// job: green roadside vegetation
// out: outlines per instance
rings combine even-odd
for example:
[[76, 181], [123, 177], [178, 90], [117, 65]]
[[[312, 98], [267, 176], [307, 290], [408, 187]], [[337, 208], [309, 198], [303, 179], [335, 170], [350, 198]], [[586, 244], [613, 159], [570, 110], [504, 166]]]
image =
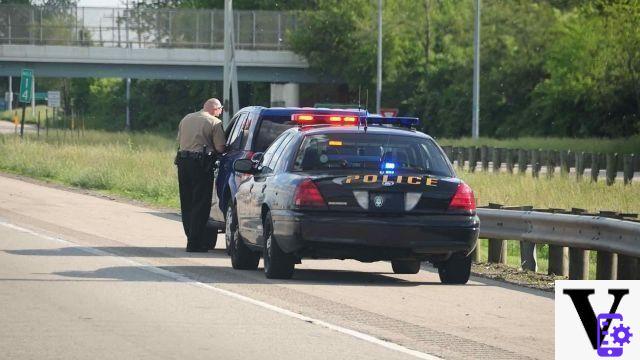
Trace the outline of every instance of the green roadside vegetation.
[[[176, 171], [173, 162], [175, 143], [174, 134], [107, 132], [94, 130], [80, 133], [67, 131], [51, 130], [48, 137], [29, 134], [22, 141], [14, 135], [0, 135], [0, 171], [21, 175], [65, 185], [88, 189], [141, 201], [151, 205], [179, 209], [179, 202]], [[558, 176], [551, 178], [541, 177], [536, 179], [526, 175], [460, 172], [460, 176], [474, 188], [479, 205], [486, 205], [490, 202], [508, 205], [532, 205], [539, 208], [564, 208], [579, 207], [590, 211], [607, 210], [629, 213], [640, 213], [640, 186], [616, 184], [607, 187], [603, 182], [593, 183], [586, 181], [579, 182], [571, 178]], [[508, 264], [514, 266], [520, 265], [518, 243], [510, 240], [508, 248]], [[546, 272], [548, 246], [539, 246], [538, 251], [539, 271]], [[484, 239], [481, 245], [484, 262], [487, 256], [487, 245]], [[593, 252], [591, 264], [592, 277], [595, 276], [595, 254]]]
[[174, 140], [167, 136], [151, 134], [134, 134], [87, 131], [82, 135], [68, 131], [51, 131], [46, 141], [42, 135], [39, 141], [31, 133], [22, 141], [14, 135], [0, 137], [0, 170], [66, 185], [95, 190], [145, 202], [154, 205], [179, 209], [177, 178], [173, 162], [175, 151]]
[[[38, 117], [40, 117], [41, 123], [44, 126], [46, 116], [48, 111], [49, 116], [51, 117], [53, 113], [53, 109], [45, 105], [36, 105], [35, 116], [31, 106], [27, 106], [25, 113], [25, 123], [37, 123]], [[22, 107], [16, 108], [10, 111], [8, 110], [0, 111], [0, 120], [13, 121], [14, 115], [17, 115], [19, 122], [21, 120], [22, 112]]]
[[605, 185], [605, 181], [591, 182], [587, 179], [579, 181], [571, 177], [562, 177], [558, 175], [550, 178], [543, 176], [534, 179], [530, 174], [524, 175], [501, 173], [480, 173], [458, 172], [459, 176], [470, 185], [476, 194], [478, 205], [482, 206], [494, 203], [511, 206], [523, 206], [530, 205], [536, 208], [553, 208], [570, 209], [574, 207], [584, 209], [593, 212], [601, 210], [629, 213], [640, 213], [640, 188], [637, 184], [627, 185], [617, 182], [610, 186]]
[[437, 139], [440, 146], [457, 146], [462, 147], [481, 146], [485, 145], [490, 147], [516, 149], [522, 149], [533, 150], [537, 149], [550, 150], [570, 150], [574, 152], [581, 151], [599, 153], [617, 153], [621, 154], [640, 153], [640, 135], [635, 135], [627, 138], [578, 138], [556, 137], [525, 137], [506, 139], [501, 139], [482, 137], [476, 140], [469, 137], [457, 138], [445, 138]]

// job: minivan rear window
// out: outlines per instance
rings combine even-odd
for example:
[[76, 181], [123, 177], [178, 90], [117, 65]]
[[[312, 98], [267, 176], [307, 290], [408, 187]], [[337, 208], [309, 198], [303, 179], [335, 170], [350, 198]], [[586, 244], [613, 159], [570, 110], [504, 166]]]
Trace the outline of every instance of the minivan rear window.
[[255, 152], [264, 152], [278, 136], [288, 129], [297, 125], [291, 121], [291, 115], [281, 116], [272, 116], [268, 115], [262, 117], [260, 127], [254, 136], [255, 138]]

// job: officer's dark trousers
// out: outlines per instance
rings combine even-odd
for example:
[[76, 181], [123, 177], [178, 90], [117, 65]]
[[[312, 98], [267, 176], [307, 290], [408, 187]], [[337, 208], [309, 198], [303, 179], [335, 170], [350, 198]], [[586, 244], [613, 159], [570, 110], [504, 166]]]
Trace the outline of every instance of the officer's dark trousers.
[[178, 176], [182, 218], [183, 227], [188, 241], [187, 246], [191, 248], [206, 248], [208, 242], [205, 236], [205, 228], [209, 217], [211, 205], [213, 184], [212, 174], [206, 172], [205, 167], [200, 159], [182, 158], [178, 162]]

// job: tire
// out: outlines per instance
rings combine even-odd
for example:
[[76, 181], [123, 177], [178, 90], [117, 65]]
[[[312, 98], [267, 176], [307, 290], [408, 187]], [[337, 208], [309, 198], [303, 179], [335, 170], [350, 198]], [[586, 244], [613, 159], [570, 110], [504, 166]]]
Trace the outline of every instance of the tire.
[[295, 260], [293, 256], [282, 251], [273, 235], [273, 223], [270, 213], [267, 213], [263, 222], [264, 239], [264, 248], [263, 252], [265, 276], [270, 279], [290, 279], [293, 275], [295, 264]]
[[[234, 223], [232, 223], [233, 218], [233, 208], [230, 202], [226, 208], [225, 217], [225, 243], [226, 247], [225, 250], [228, 255], [231, 255], [231, 243], [233, 238], [235, 234], [232, 230]], [[237, 226], [237, 221], [236, 223], [236, 228]]]
[[217, 243], [218, 232], [218, 228], [208, 222], [205, 227], [204, 232], [204, 237], [206, 244], [207, 249], [210, 250], [214, 250]]
[[229, 250], [231, 259], [232, 267], [239, 270], [256, 270], [258, 266], [260, 255], [259, 253], [251, 251], [244, 243], [240, 237], [237, 222], [237, 217], [232, 206], [229, 206], [228, 211], [230, 212], [229, 216], [226, 220], [226, 232], [225, 237], [230, 240]]
[[391, 262], [394, 273], [399, 274], [415, 274], [419, 272], [420, 268], [421, 262], [417, 260], [394, 260]]
[[438, 271], [440, 279], [443, 284], [466, 284], [470, 278], [471, 262], [471, 256], [464, 256], [461, 254], [453, 254], [449, 259], [441, 263], [438, 267]]

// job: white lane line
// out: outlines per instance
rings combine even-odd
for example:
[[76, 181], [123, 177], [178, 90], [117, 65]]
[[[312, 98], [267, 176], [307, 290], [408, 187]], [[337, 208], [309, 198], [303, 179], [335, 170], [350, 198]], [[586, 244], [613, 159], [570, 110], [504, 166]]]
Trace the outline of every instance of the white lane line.
[[373, 336], [354, 330], [346, 328], [293, 312], [289, 310], [212, 285], [196, 281], [178, 273], [173, 272], [151, 265], [136, 261], [102, 250], [90, 247], [82, 246], [67, 240], [42, 234], [29, 229], [25, 228], [0, 220], [0, 225], [44, 239], [54, 241], [68, 246], [72, 246], [79, 250], [96, 255], [115, 257], [136, 267], [180, 282], [215, 291], [219, 293], [263, 308], [283, 315], [333, 330], [385, 348], [426, 360], [443, 360], [442, 358], [422, 352], [408, 348], [398, 344], [377, 338]]

